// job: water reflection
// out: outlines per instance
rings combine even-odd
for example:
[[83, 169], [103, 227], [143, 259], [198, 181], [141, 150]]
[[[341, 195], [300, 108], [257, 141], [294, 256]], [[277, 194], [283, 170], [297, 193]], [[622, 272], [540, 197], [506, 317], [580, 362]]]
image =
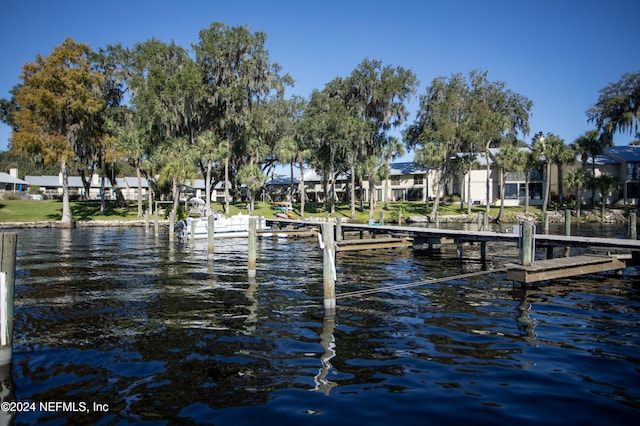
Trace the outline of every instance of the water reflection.
[[[19, 233], [19, 247], [13, 376], [17, 400], [61, 400], [92, 401], [109, 404], [109, 413], [18, 413], [17, 423], [75, 424], [80, 423], [251, 424], [257, 421], [284, 424], [349, 424], [354, 418], [371, 423], [413, 423], [426, 417], [438, 423], [506, 424], [535, 422], [588, 424], [606, 413], [610, 421], [621, 421], [640, 413], [638, 375], [640, 298], [630, 279], [598, 276], [527, 287], [516, 286], [500, 273], [392, 290], [358, 298], [339, 299], [335, 317], [323, 312], [322, 257], [315, 241], [260, 240], [256, 279], [247, 279], [246, 241], [216, 241], [214, 260], [208, 260], [206, 244], [169, 244], [137, 229], [69, 230], [48, 230]], [[337, 293], [378, 288], [500, 267], [513, 260], [517, 249], [507, 245], [489, 244], [486, 263], [479, 260], [479, 246], [464, 246], [462, 260], [447, 246], [433, 258], [407, 249], [339, 254], [337, 263], [338, 277]], [[549, 396], [532, 401], [531, 393]]]

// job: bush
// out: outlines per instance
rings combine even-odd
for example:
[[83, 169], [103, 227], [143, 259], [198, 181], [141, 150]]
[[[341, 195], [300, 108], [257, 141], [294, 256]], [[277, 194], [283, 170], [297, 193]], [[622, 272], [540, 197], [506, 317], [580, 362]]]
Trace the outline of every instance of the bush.
[[21, 199], [20, 195], [16, 193], [6, 192], [5, 193], [3, 199], [6, 200], [19, 200]]

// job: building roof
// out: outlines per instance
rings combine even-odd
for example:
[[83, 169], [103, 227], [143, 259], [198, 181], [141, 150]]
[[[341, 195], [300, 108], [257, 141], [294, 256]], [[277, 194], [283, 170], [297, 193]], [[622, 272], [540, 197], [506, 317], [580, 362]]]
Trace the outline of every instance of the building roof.
[[625, 146], [617, 146], [605, 148], [605, 154], [613, 157], [619, 160], [629, 162], [640, 162], [640, 146], [632, 145]]
[[11, 175], [4, 172], [0, 172], [0, 183], [5, 184], [28, 184], [27, 182], [21, 179], [11, 176]]

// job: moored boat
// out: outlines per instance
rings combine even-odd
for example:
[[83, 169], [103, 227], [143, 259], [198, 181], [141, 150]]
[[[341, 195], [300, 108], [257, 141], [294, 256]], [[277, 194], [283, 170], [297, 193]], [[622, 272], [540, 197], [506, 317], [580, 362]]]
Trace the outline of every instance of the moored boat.
[[221, 213], [206, 208], [206, 203], [201, 198], [193, 198], [189, 200], [191, 206], [186, 219], [178, 221], [175, 226], [176, 235], [181, 239], [190, 239], [193, 231], [193, 239], [202, 239], [208, 237], [208, 217], [214, 215], [214, 238], [247, 237], [249, 233], [249, 221], [251, 217], [258, 218], [257, 229], [267, 229], [265, 219], [240, 213], [234, 216], [226, 217]]

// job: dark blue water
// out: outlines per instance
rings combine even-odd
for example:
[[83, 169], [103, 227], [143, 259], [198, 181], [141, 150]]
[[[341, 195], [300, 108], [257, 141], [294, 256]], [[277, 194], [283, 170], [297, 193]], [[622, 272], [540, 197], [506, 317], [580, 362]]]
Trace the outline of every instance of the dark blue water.
[[[640, 290], [632, 267], [621, 278], [608, 274], [548, 282], [528, 288], [513, 284], [502, 272], [349, 298], [339, 298], [336, 317], [324, 316], [321, 255], [316, 240], [264, 240], [259, 243], [257, 279], [247, 279], [246, 241], [217, 240], [215, 261], [207, 261], [206, 242], [168, 244], [165, 237], [146, 236], [143, 229], [95, 229], [19, 231], [12, 374], [4, 383], [16, 401], [76, 403], [59, 410], [20, 412], [13, 417], [14, 424], [146, 424], [150, 425], [351, 424], [593, 425], [638, 423], [640, 416]], [[481, 263], [478, 246], [466, 246], [460, 260], [454, 247], [445, 247], [432, 257], [406, 249], [338, 254], [338, 293], [410, 283], [430, 278], [496, 269], [515, 259], [517, 248], [501, 244], [488, 244], [488, 262]], [[584, 234], [625, 233], [616, 227], [583, 229]]]

